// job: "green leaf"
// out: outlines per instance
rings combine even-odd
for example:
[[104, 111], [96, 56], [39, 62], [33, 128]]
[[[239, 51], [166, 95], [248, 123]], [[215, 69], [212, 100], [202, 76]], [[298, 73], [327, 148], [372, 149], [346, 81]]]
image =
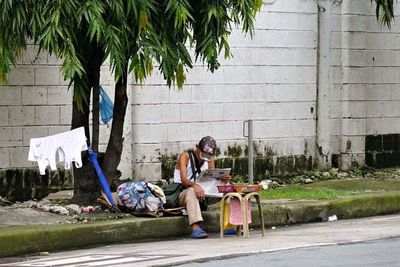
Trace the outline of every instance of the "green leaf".
[[177, 68], [176, 73], [176, 80], [178, 88], [182, 88], [184, 83], [186, 79], [186, 77], [183, 67], [184, 66], [180, 63]]

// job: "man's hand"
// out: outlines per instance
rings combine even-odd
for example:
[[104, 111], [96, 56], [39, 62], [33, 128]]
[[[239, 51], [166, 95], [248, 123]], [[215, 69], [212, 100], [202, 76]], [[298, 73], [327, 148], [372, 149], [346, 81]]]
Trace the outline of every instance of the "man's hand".
[[230, 182], [231, 178], [230, 176], [226, 176], [226, 177], [220, 179], [224, 182], [225, 183], [226, 183]]
[[205, 196], [205, 192], [203, 188], [198, 184], [195, 184], [192, 186], [196, 195], [199, 200], [202, 200]]

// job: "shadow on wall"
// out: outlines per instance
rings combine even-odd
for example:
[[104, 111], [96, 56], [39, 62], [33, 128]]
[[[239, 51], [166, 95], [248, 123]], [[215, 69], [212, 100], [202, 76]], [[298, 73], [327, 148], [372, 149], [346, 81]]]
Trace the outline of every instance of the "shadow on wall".
[[[266, 156], [258, 152], [257, 147], [254, 148], [254, 181], [260, 181], [267, 178], [271, 175], [284, 177], [315, 168], [315, 159], [310, 155], [277, 156], [273, 151], [267, 150]], [[228, 147], [224, 153], [217, 151], [215, 163], [217, 168], [232, 168], [231, 175], [233, 177], [238, 176], [243, 177], [245, 181], [247, 180], [248, 170], [248, 151], [247, 146], [244, 150], [238, 145], [228, 146]], [[161, 163], [162, 179], [171, 183], [175, 166], [177, 162], [178, 154], [172, 155], [162, 155], [159, 159]], [[222, 157], [219, 156], [223, 153]]]
[[387, 134], [383, 135], [367, 135], [365, 143], [365, 157], [366, 165], [377, 168], [384, 168], [391, 167], [400, 166], [400, 134]]
[[68, 170], [48, 171], [47, 169], [45, 175], [40, 175], [38, 169], [12, 169], [8, 170], [0, 171], [0, 196], [4, 197], [11, 201], [24, 201], [32, 199], [40, 199], [47, 196], [50, 193], [59, 191], [65, 189], [73, 189], [73, 178], [72, 171]]

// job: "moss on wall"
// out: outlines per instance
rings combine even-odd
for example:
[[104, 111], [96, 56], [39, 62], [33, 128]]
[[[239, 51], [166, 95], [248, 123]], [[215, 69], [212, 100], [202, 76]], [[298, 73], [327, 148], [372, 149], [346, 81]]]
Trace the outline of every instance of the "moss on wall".
[[[365, 161], [366, 165], [373, 167], [380, 168], [386, 168], [390, 167], [399, 166], [400, 154], [400, 134], [386, 134], [382, 135], [367, 135], [365, 143]], [[359, 166], [352, 162], [352, 167], [359, 167]]]
[[23, 201], [31, 199], [40, 199], [48, 195], [49, 193], [58, 191], [64, 189], [73, 188], [73, 183], [72, 172], [68, 170], [60, 170], [53, 172], [46, 171], [46, 175], [40, 175], [38, 169], [9, 169], [11, 170], [0, 171], [0, 195], [12, 201]]
[[[312, 156], [306, 155], [286, 156], [278, 157], [274, 151], [270, 147], [266, 146], [261, 148], [256, 142], [254, 145], [254, 181], [259, 181], [263, 179], [268, 178], [271, 174], [277, 176], [287, 176], [302, 172], [305, 170], [310, 170], [314, 168], [314, 162]], [[239, 176], [245, 181], [247, 180], [248, 170], [248, 146], [243, 147], [238, 144], [228, 145], [225, 151], [221, 151], [218, 147], [216, 153], [216, 158], [215, 162], [217, 168], [232, 168], [231, 175], [232, 177]], [[162, 179], [169, 181], [173, 176], [174, 169], [177, 162], [178, 154], [171, 155], [164, 155], [160, 156], [162, 175]], [[223, 154], [223, 158], [219, 156]]]
[[[253, 151], [255, 159], [257, 157], [263, 157], [263, 155], [260, 151], [260, 148], [258, 144], [257, 143], [253, 143]], [[249, 153], [248, 145], [245, 146], [244, 154], [247, 158]]]
[[239, 145], [234, 144], [233, 146], [228, 146], [227, 150], [225, 151], [224, 155], [227, 156], [235, 158], [237, 158], [241, 156], [243, 151], [241, 146]]
[[171, 155], [161, 155], [159, 158], [159, 159], [161, 163], [161, 171], [162, 179], [167, 180], [165, 181], [169, 182], [173, 179], [175, 167], [177, 163], [178, 159], [178, 154], [173, 154]]

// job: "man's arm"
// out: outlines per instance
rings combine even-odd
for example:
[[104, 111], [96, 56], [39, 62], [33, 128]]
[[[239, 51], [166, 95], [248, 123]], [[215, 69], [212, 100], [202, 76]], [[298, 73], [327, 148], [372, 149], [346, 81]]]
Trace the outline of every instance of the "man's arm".
[[198, 199], [200, 199], [204, 198], [205, 194], [204, 190], [200, 185], [196, 183], [191, 181], [189, 177], [187, 175], [187, 168], [189, 160], [189, 154], [186, 152], [182, 152], [179, 158], [179, 162], [178, 164], [180, 172], [181, 182], [185, 188], [193, 187], [191, 188], [193, 188]]
[[208, 168], [211, 169], [215, 169], [215, 164], [213, 159], [211, 159], [208, 163]]

